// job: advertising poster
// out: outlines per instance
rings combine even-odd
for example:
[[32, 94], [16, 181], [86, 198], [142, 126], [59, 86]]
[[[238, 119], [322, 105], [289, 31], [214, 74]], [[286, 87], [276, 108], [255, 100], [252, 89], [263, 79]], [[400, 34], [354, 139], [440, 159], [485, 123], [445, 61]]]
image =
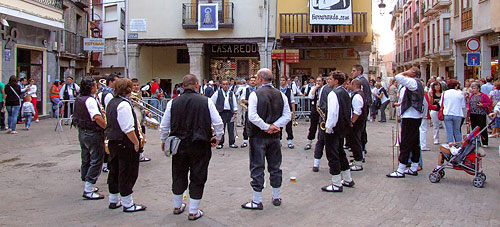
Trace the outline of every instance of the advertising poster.
[[309, 4], [310, 12], [310, 24], [327, 25], [352, 25], [352, 0], [310, 0], [310, 6]]

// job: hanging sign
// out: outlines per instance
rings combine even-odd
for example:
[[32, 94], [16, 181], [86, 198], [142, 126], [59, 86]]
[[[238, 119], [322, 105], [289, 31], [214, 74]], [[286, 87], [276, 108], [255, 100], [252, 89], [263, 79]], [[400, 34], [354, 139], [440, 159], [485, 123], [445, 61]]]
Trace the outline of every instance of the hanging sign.
[[203, 31], [209, 31], [218, 30], [218, 4], [216, 3], [211, 3], [201, 4], [201, 2], [198, 6], [198, 30]]
[[352, 24], [352, 0], [309, 0], [310, 16], [310, 24], [335, 25], [348, 25]]

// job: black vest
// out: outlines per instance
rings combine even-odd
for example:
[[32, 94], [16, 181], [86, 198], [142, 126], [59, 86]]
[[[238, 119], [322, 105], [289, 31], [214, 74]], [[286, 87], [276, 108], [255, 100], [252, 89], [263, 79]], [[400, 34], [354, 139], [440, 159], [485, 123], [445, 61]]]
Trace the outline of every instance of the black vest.
[[208, 98], [196, 93], [192, 90], [185, 90], [183, 95], [173, 99], [171, 106], [171, 125], [170, 136], [176, 136], [184, 141], [193, 142], [198, 141], [209, 142], [212, 136], [210, 112], [208, 106]]
[[[318, 96], [320, 88], [318, 89], [316, 89], [314, 96], [314, 97], [311, 101], [311, 105], [315, 108], [311, 108], [311, 111], [316, 111], [316, 105], [318, 98]], [[311, 89], [313, 89], [312, 87]]]
[[101, 93], [101, 98], [100, 102], [104, 109], [106, 110], [105, 97], [110, 93], [112, 93], [108, 90], [103, 90]]
[[[291, 98], [292, 90], [290, 87], [287, 87], [285, 93], [284, 93], [287, 98], [289, 106], [290, 111], [292, 111], [292, 104], [291, 100], [292, 102]], [[281, 93], [281, 90], [280, 91]]]
[[[325, 115], [326, 118], [327, 116], [327, 112], [328, 102], [327, 104], [328, 98], [328, 94], [334, 89], [331, 89], [328, 85], [324, 85], [321, 91], [321, 98], [319, 101], [319, 106], [321, 110], [322, 110]], [[326, 122], [326, 119], [322, 119], [325, 120]]]
[[[223, 94], [223, 89], [220, 89], [217, 91], [218, 93], [217, 99], [215, 105], [218, 111], [220, 112], [224, 111], [224, 108], [225, 98]], [[233, 92], [228, 89], [227, 93], [229, 101], [230, 111], [234, 113], [233, 98]]]
[[[63, 100], [69, 100], [69, 92], [68, 85], [67, 83], [64, 87], [63, 96]], [[72, 87], [72, 89], [73, 97], [77, 97], [78, 93], [75, 88], [74, 82], [73, 84], [72, 82], [70, 86]]]
[[368, 107], [371, 106], [372, 102], [373, 102], [372, 98], [372, 94], [370, 85], [367, 79], [363, 76], [359, 79], [360, 81], [362, 86], [361, 87], [364, 94], [364, 101], [367, 105]]
[[339, 105], [338, 121], [336, 125], [333, 130], [334, 130], [334, 133], [341, 135], [346, 135], [348, 130], [346, 129], [349, 129], [351, 125], [351, 110], [352, 110], [350, 97], [346, 90], [341, 86], [339, 86], [332, 91], [336, 94]]
[[73, 122], [78, 128], [87, 130], [98, 131], [100, 132], [104, 130], [94, 121], [90, 118], [90, 115], [86, 105], [86, 100], [92, 97], [88, 96], [78, 96], [75, 100], [74, 110], [73, 117]]
[[362, 97], [363, 101], [362, 111], [361, 115], [358, 118], [356, 122], [363, 121], [365, 121], [367, 119], [368, 113], [368, 107], [365, 101], [364, 94], [362, 91], [353, 91], [352, 94], [351, 99], [351, 103], [352, 105], [352, 101], [355, 95], [358, 94]]
[[125, 102], [130, 106], [134, 122], [134, 130], [138, 140], [139, 140], [139, 136], [137, 120], [135, 113], [132, 106], [129, 101], [125, 100], [124, 98], [118, 97], [114, 97], [108, 104], [106, 113], [107, 123], [107, 127], [105, 131], [106, 136], [109, 140], [126, 141], [132, 143], [128, 138], [126, 134], [122, 131], [118, 122], [117, 115], [117, 109], [120, 103]]
[[[284, 105], [282, 96], [281, 91], [277, 89], [270, 86], [263, 86], [255, 91], [258, 100], [257, 105], [257, 113], [261, 119], [268, 124], [272, 124], [282, 116]], [[280, 133], [269, 134], [263, 131], [252, 123], [250, 121], [249, 128], [249, 137], [254, 138], [269, 138], [280, 139]]]
[[415, 108], [418, 112], [422, 113], [423, 111], [423, 105], [424, 91], [423, 86], [418, 78], [413, 78], [416, 80], [417, 84], [417, 90], [413, 91], [410, 91], [407, 87], [403, 98], [401, 108], [401, 114], [402, 114], [411, 107]]

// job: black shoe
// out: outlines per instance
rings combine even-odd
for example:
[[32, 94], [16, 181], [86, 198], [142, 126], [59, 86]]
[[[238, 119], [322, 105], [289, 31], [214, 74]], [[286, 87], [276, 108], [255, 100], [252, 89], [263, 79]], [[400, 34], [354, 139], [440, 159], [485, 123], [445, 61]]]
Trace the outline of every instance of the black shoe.
[[140, 162], [147, 162], [151, 161], [151, 159], [146, 157], [142, 157], [144, 158], [140, 159]]
[[292, 144], [288, 144], [288, 148], [290, 149], [294, 149], [295, 146]]
[[308, 150], [312, 148], [311, 144], [307, 144], [304, 149], [304, 150]]
[[234, 144], [229, 145], [230, 148], [238, 148], [238, 146]]
[[102, 171], [106, 173], [110, 171], [109, 170], [107, 167], [103, 167]]
[[262, 210], [263, 208], [263, 204], [261, 203], [256, 203], [252, 201], [245, 203], [240, 206], [245, 209], [258, 210]]
[[406, 174], [414, 176], [418, 176], [418, 171], [415, 171], [415, 172], [410, 169], [405, 169], [404, 173], [406, 176]]
[[342, 185], [346, 187], [352, 187], [350, 188], [354, 187], [355, 184], [354, 180], [349, 181], [351, 182], [347, 182], [343, 180], [342, 181]]
[[321, 191], [330, 192], [342, 192], [343, 190], [343, 186], [338, 186], [331, 184], [332, 185], [325, 186], [321, 188], [323, 190]]
[[99, 194], [100, 193], [94, 192], [84, 192], [82, 196], [84, 198], [90, 200], [97, 200], [104, 199], [104, 196]]
[[199, 209], [197, 213], [195, 214], [191, 214], [191, 212], [188, 216], [188, 220], [190, 221], [194, 221], [202, 217], [203, 217], [204, 214], [202, 210]]
[[121, 201], [116, 202], [118, 203], [110, 203], [108, 207], [110, 209], [116, 209], [122, 206]]
[[132, 205], [133, 206], [127, 208], [123, 206], [123, 212], [135, 212], [142, 211], [146, 210], [147, 207], [143, 205], [137, 204], [136, 204]]
[[405, 173], [401, 173], [397, 171], [393, 171], [395, 172], [392, 172], [386, 175], [387, 177], [392, 178], [405, 178]]
[[312, 170], [314, 172], [319, 172], [319, 167], [313, 167]]
[[248, 146], [248, 144], [247, 143], [243, 143], [240, 147], [240, 148], [244, 148]]
[[272, 202], [274, 206], [280, 206], [281, 204], [281, 198], [273, 198]]
[[216, 149], [222, 149], [223, 147], [223, 145], [218, 145], [217, 144]]

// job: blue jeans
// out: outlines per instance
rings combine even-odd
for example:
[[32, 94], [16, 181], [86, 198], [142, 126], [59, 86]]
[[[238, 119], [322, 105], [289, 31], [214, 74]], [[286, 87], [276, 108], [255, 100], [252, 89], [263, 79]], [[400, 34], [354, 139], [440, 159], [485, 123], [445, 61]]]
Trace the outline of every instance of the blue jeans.
[[31, 122], [32, 122], [33, 114], [34, 113], [28, 112], [24, 112], [23, 115], [25, 118], [25, 126], [26, 128], [30, 128]]
[[6, 107], [8, 114], [8, 127], [13, 131], [15, 131], [17, 123], [17, 119], [20, 108], [20, 106], [6, 106]]
[[60, 98], [51, 98], [53, 112], [55, 117], [58, 117], [59, 114], [57, 110], [59, 105], [59, 110], [61, 110], [63, 105], [62, 104], [60, 101]]
[[447, 139], [447, 143], [463, 141], [462, 140], [461, 127], [462, 117], [450, 115], [444, 115], [444, 121], [446, 129]]

